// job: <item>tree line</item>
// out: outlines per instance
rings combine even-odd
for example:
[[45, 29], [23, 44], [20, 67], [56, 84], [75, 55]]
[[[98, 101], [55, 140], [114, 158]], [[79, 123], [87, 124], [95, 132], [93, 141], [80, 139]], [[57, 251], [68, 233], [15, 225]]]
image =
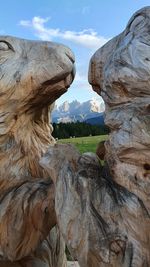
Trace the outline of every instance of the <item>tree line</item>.
[[61, 139], [73, 137], [79, 137], [90, 136], [103, 135], [108, 134], [109, 131], [107, 126], [105, 125], [92, 125], [85, 122], [80, 122], [76, 121], [78, 122], [62, 123], [58, 123], [60, 124], [54, 123], [53, 124], [53, 136], [56, 138]]

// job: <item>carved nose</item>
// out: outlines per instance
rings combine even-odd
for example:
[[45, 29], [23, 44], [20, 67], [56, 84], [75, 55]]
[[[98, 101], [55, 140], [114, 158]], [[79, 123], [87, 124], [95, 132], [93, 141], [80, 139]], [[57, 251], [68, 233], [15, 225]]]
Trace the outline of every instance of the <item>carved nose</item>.
[[64, 45], [62, 49], [62, 46], [61, 49], [65, 56], [66, 55], [67, 56], [73, 65], [72, 66], [72, 70], [71, 75], [72, 73], [72, 78], [74, 79], [76, 73], [76, 69], [74, 64], [75, 62], [75, 57], [71, 49], [65, 46]]
[[[72, 51], [69, 47], [65, 46], [65, 45], [52, 42], [44, 42], [46, 50], [47, 48], [50, 54], [53, 53], [57, 53], [61, 55], [62, 57], [62, 55], [66, 55], [74, 65], [75, 61], [75, 57]], [[43, 43], [42, 41], [42, 45], [43, 47]]]
[[72, 63], [76, 62], [75, 61], [75, 57], [71, 49], [68, 47], [62, 44], [58, 44], [54, 43], [56, 44], [56, 48], [58, 49], [58, 53], [62, 54], [60, 55], [65, 55], [69, 58]]
[[[54, 75], [53, 79], [57, 77], [62, 78], [66, 75], [67, 75], [71, 74], [72, 80], [74, 79], [76, 71], [75, 66], [75, 58], [74, 54], [70, 48], [62, 44], [60, 44], [52, 42], [45, 42], [44, 45], [46, 52], [44, 56], [44, 59], [46, 56], [46, 60], [48, 63], [48, 68], [50, 68], [51, 75], [55, 74]], [[51, 66], [53, 62], [53, 69]], [[43, 42], [42, 45], [43, 47]], [[56, 56], [56, 60], [55, 58]]]
[[67, 47], [65, 47], [65, 52], [64, 50], [65, 53], [73, 64], [75, 61], [75, 57], [72, 51], [70, 51], [72, 50]]

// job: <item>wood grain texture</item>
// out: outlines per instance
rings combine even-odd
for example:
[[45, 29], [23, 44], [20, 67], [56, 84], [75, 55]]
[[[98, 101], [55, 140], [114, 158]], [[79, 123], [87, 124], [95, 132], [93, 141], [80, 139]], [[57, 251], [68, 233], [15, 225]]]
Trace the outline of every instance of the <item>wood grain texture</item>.
[[106, 107], [106, 113], [105, 122], [112, 131], [106, 144], [106, 160], [110, 170], [113, 180], [137, 196], [146, 213], [141, 218], [137, 210], [137, 218], [133, 224], [129, 218], [131, 230], [128, 234], [129, 238], [134, 237], [132, 244], [135, 256], [139, 259], [139, 266], [150, 266], [150, 74], [150, 36], [149, 32], [150, 24], [150, 7], [145, 7], [134, 14], [130, 20], [125, 30], [119, 35], [110, 41], [93, 55], [90, 63], [89, 76], [89, 80], [92, 85], [94, 90], [98, 92], [104, 99]]
[[65, 92], [72, 82], [74, 75], [74, 57], [70, 49], [64, 46], [50, 42], [41, 42], [29, 41], [12, 37], [4, 36], [0, 36], [0, 267], [14, 267], [23, 266], [28, 267], [32, 266], [37, 267], [66, 267], [66, 261], [64, 251], [64, 242], [57, 228], [53, 228], [56, 224], [56, 219], [54, 207], [54, 187], [52, 182], [48, 177], [48, 173], [43, 170], [39, 164], [39, 160], [50, 144], [56, 143], [51, 135], [52, 127], [49, 123], [49, 113], [52, 109], [55, 101], [59, 96]]
[[60, 144], [49, 148], [46, 154], [40, 161], [41, 164], [53, 179], [55, 186], [55, 207], [58, 225], [71, 254], [79, 263], [80, 267], [95, 267], [97, 266], [122, 267], [137, 266], [135, 267], [149, 266], [150, 259], [149, 248], [149, 215], [140, 198], [126, 188], [116, 183], [110, 173], [107, 165], [103, 167], [100, 165], [99, 158], [93, 153], [85, 153], [82, 155], [71, 145], [60, 145]]
[[149, 36], [150, 22], [150, 7], [147, 7], [134, 14], [130, 20], [124, 32], [111, 40], [96, 52], [92, 58], [90, 63], [89, 74], [89, 80], [92, 85], [94, 90], [101, 94], [106, 104], [106, 114], [105, 121], [111, 130], [108, 140], [105, 144], [106, 151], [105, 158], [106, 162], [104, 168], [100, 165], [99, 160], [95, 154], [89, 153], [81, 155], [71, 145], [57, 145], [50, 147], [45, 155], [41, 160], [41, 164], [49, 174], [53, 180], [55, 185], [55, 203], [56, 215], [59, 226], [65, 240], [70, 251], [81, 267], [150, 267], [150, 74], [150, 40]]

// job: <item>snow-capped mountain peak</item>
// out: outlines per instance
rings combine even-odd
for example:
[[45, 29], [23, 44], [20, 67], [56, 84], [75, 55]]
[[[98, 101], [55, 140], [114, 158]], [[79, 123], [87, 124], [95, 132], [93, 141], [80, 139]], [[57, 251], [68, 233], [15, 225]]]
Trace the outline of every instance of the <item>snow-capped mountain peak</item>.
[[92, 98], [94, 99], [90, 100], [91, 110], [92, 112], [96, 112], [100, 113], [101, 112], [105, 110], [101, 110], [104, 108], [102, 107], [100, 101], [96, 100], [98, 99]]
[[52, 114], [52, 121], [55, 122], [64, 122], [79, 121], [83, 121], [90, 118], [94, 117], [99, 116], [100, 113], [104, 112], [105, 107], [104, 106], [104, 102], [94, 98], [90, 100], [82, 103], [78, 102], [80, 101], [75, 100], [70, 103], [67, 101], [66, 101], [62, 104], [59, 106], [55, 106], [55, 107]]

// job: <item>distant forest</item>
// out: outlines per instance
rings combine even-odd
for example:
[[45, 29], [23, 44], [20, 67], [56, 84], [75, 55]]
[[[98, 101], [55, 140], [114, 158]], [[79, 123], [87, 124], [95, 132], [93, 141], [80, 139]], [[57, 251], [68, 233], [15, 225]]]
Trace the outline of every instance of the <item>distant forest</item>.
[[103, 135], [108, 134], [109, 131], [107, 126], [105, 125], [93, 125], [83, 122], [72, 122], [68, 123], [58, 123], [60, 124], [53, 123], [53, 136], [56, 138], [61, 139], [73, 137], [79, 137], [90, 136], [90, 135], [94, 136], [99, 135]]

